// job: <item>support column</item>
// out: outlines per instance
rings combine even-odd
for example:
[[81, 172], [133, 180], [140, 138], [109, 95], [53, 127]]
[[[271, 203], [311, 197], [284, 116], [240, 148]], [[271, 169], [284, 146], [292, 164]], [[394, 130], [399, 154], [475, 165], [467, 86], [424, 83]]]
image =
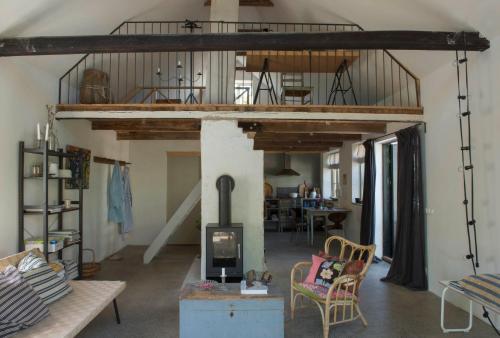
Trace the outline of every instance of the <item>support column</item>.
[[202, 193], [201, 209], [202, 213], [201, 264], [201, 278], [205, 279], [206, 239], [205, 227], [207, 223], [218, 223], [218, 191], [216, 187], [216, 181], [219, 176], [226, 174], [232, 176], [236, 183], [231, 197], [232, 223], [243, 223], [244, 230], [243, 257], [243, 268], [245, 272], [251, 269], [258, 271], [264, 271], [264, 245], [263, 208], [264, 198], [263, 189], [264, 179], [263, 170], [264, 152], [259, 150], [253, 150], [253, 140], [248, 138], [237, 125], [237, 121], [233, 120], [202, 120], [201, 137]]

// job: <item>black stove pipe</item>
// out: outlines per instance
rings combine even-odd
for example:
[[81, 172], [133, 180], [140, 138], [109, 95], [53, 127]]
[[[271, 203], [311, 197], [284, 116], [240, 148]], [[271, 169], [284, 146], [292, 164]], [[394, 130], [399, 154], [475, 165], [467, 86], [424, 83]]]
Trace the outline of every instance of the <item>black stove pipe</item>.
[[218, 178], [216, 182], [216, 186], [219, 192], [219, 226], [223, 227], [231, 225], [231, 192], [234, 188], [235, 185], [234, 180], [231, 176], [227, 175], [223, 175]]

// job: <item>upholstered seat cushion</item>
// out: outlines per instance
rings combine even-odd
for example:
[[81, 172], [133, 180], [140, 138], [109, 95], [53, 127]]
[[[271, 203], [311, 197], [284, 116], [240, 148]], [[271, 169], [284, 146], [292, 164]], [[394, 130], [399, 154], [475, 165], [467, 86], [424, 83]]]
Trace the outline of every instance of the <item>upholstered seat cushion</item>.
[[[326, 299], [329, 288], [313, 283], [302, 282], [304, 283], [295, 283], [294, 285], [297, 290], [302, 293], [311, 298], [319, 299], [323, 300]], [[332, 300], [338, 299], [336, 300], [352, 299], [352, 295], [350, 292], [343, 290], [334, 290], [331, 295]]]
[[74, 337], [79, 332], [120, 294], [124, 290], [126, 283], [121, 281], [70, 281], [69, 283], [74, 291], [62, 299], [49, 305], [50, 312], [49, 316], [33, 327], [22, 331], [15, 337], [51, 338], [55, 337], [62, 338]]

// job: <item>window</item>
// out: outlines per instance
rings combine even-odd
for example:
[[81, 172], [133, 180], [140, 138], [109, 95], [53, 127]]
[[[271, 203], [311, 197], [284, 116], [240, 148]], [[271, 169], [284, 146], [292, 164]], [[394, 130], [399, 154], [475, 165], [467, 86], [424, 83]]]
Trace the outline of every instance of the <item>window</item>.
[[331, 183], [331, 199], [338, 199], [340, 196], [340, 188], [341, 190], [340, 181], [340, 151], [336, 151], [329, 154], [327, 158], [327, 167], [330, 171]]
[[352, 170], [352, 197], [354, 203], [361, 203], [363, 198], [364, 174], [365, 162], [364, 164], [365, 151], [364, 146], [360, 143], [353, 145], [353, 149]]

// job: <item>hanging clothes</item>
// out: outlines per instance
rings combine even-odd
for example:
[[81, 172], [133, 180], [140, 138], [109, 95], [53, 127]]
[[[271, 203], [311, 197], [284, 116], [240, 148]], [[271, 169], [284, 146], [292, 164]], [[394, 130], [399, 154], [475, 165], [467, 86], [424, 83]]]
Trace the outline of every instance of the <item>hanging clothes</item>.
[[129, 168], [125, 167], [123, 171], [122, 179], [123, 193], [123, 222], [121, 228], [121, 234], [127, 233], [131, 231], [133, 227], [132, 202], [132, 196], [130, 182], [129, 172]]
[[108, 185], [108, 221], [116, 223], [123, 223], [124, 219], [123, 209], [124, 201], [123, 203], [124, 197], [122, 179], [121, 169], [118, 161], [116, 161], [114, 165], [111, 179]]

